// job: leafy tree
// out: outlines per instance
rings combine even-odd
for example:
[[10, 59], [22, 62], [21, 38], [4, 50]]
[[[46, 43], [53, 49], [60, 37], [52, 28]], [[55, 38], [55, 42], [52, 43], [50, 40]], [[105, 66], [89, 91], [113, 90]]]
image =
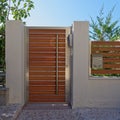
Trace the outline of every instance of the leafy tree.
[[0, 65], [2, 65], [5, 69], [5, 24], [6, 20], [10, 20], [10, 18], [13, 18], [15, 20], [22, 20], [28, 17], [29, 15], [30, 17], [30, 13], [31, 9], [35, 8], [34, 7], [34, 4], [32, 0], [0, 0]]
[[90, 34], [90, 38], [94, 40], [103, 41], [107, 40], [114, 41], [120, 39], [120, 26], [116, 25], [119, 23], [119, 20], [113, 21], [112, 20], [113, 17], [112, 17], [114, 9], [115, 9], [115, 5], [108, 13], [107, 16], [104, 16], [104, 7], [102, 7], [100, 11], [98, 16], [96, 17], [97, 21], [94, 21], [92, 17], [91, 18], [90, 29], [91, 27]]

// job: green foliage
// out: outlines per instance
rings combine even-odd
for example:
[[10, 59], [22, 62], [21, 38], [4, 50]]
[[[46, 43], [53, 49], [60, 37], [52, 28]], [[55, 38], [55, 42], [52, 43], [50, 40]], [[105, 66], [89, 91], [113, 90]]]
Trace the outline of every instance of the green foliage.
[[92, 17], [91, 16], [91, 21], [90, 25], [91, 29], [90, 34], [90, 38], [94, 40], [102, 41], [107, 40], [114, 41], [120, 39], [120, 26], [116, 25], [120, 22], [118, 20], [114, 21], [112, 21], [112, 17], [113, 19], [112, 15], [115, 8], [114, 6], [108, 13], [107, 16], [104, 16], [104, 7], [102, 7], [100, 11], [98, 16], [96, 17], [97, 21], [94, 21]]
[[34, 9], [34, 5], [32, 1], [30, 0], [19, 0], [15, 1], [17, 0], [12, 0], [13, 7], [12, 5], [11, 10], [11, 12], [13, 16], [14, 19], [17, 20], [22, 20], [22, 18], [26, 18], [31, 15], [30, 14], [29, 12], [30, 12], [33, 7]]
[[92, 76], [94, 76], [101, 77], [99, 76], [104, 77], [106, 77], [104, 76], [109, 77], [120, 77], [120, 74], [92, 74]]
[[8, 21], [11, 17], [15, 20], [22, 20], [28, 17], [29, 15], [30, 17], [30, 11], [34, 8], [34, 4], [32, 0], [0, 0], [0, 65], [2, 65], [5, 70], [5, 23], [7, 19]]
[[0, 65], [4, 66], [3, 67], [3, 71], [5, 68], [5, 34], [4, 30], [5, 32], [5, 27], [4, 26], [0, 26]]

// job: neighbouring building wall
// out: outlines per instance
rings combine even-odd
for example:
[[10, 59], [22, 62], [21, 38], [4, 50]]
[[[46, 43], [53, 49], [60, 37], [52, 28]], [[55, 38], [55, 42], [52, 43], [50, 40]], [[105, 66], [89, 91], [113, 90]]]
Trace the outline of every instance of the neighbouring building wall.
[[72, 106], [73, 108], [80, 107], [107, 107], [111, 108], [116, 107], [120, 107], [120, 92], [119, 94], [120, 88], [120, 78], [116, 78], [114, 77], [110, 78], [100, 77], [89, 77], [90, 63], [90, 50], [89, 31], [89, 23], [87, 22], [74, 22], [73, 27], [73, 84], [72, 88], [73, 96]]

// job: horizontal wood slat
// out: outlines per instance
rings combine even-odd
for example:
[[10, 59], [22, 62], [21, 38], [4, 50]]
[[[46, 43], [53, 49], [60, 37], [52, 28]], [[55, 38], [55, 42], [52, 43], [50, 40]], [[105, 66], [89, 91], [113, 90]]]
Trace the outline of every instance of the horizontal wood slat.
[[[53, 58], [56, 59], [56, 56], [30, 56], [29, 59], [34, 58], [47, 59], [48, 57], [48, 60]], [[65, 60], [65, 56], [58, 56], [58, 60], [60, 58], [64, 58]]]
[[[29, 51], [31, 52], [29, 53], [37, 51], [40, 52], [50, 52], [48, 51], [52, 52], [56, 52], [56, 48], [55, 47], [51, 47], [50, 49], [50, 47], [46, 48], [42, 47], [30, 47]], [[65, 51], [65, 47], [59, 47], [58, 50], [58, 52], [64, 52]]]
[[[29, 53], [31, 57], [34, 56], [43, 56], [41, 57], [48, 56], [49, 58], [49, 56], [53, 57], [51, 56], [56, 56], [56, 53]], [[58, 56], [65, 56], [65, 53], [58, 53]]]
[[[45, 77], [41, 76], [42, 77], [38, 76], [32, 76], [32, 74], [29, 78], [29, 80], [56, 80], [56, 77], [54, 76], [43, 76]], [[59, 81], [63, 80], [62, 81], [65, 80], [65, 76], [58, 76], [58, 80], [61, 80]]]
[[[47, 72], [30, 72], [31, 75], [56, 75], [56, 72], [49, 72], [45, 71]], [[65, 75], [65, 72], [58, 72], [59, 75]]]
[[91, 70], [92, 74], [120, 74], [120, 70], [92, 70], [92, 72]]
[[[44, 38], [44, 37], [39, 38], [41, 37], [37, 36], [39, 37], [33, 37], [35, 36], [31, 37], [30, 38], [31, 43], [35, 43], [33, 42], [38, 43], [36, 42], [41, 43], [55, 43], [56, 41], [56, 36], [52, 38], [48, 37], [50, 36]], [[59, 37], [59, 43], [64, 43], [65, 42], [65, 38], [63, 37]]]
[[38, 31], [31, 32], [31, 30], [29, 30], [29, 35], [30, 39], [33, 35], [34, 38], [39, 37], [39, 38], [43, 37], [41, 38], [46, 37], [44, 38], [49, 37], [53, 39], [54, 36], [55, 38], [57, 34], [60, 39], [60, 37], [64, 37], [64, 39], [66, 34], [64, 33], [56, 32], [52, 33], [51, 31], [49, 32], [42, 32], [38, 30]]
[[120, 42], [118, 41], [92, 41], [91, 44], [92, 46], [96, 45], [95, 46], [99, 45], [97, 46], [104, 46], [102, 45], [106, 46], [104, 45], [109, 46], [120, 46]]
[[[33, 57], [29, 58], [30, 61], [47, 61], [45, 62], [51, 61], [55, 61], [57, 59], [55, 58], [51, 58], [53, 57], [47, 58], [38, 58], [40, 57], [34, 58], [35, 57], [31, 58]], [[65, 58], [60, 58], [59, 56], [58, 61], [60, 62], [65, 61]]]
[[111, 68], [115, 69], [116, 68], [120, 68], [120, 64], [106, 64], [104, 63], [103, 67], [106, 68]]
[[114, 52], [120, 52], [120, 47], [101, 47], [97, 46], [99, 47], [92, 47], [92, 52], [111, 52], [109, 51]]
[[[47, 63], [37, 62], [39, 63], [35, 62], [30, 63], [31, 65], [32, 66], [56, 66], [56, 63]], [[65, 66], [65, 63], [58, 63], [59, 66]]]
[[103, 59], [104, 63], [108, 62], [106, 63], [120, 63], [120, 58], [105, 58]]
[[56, 36], [58, 36], [59, 41], [58, 42], [64, 41], [65, 43], [65, 35], [63, 34], [53, 34], [55, 35], [49, 34], [42, 34], [38, 35], [40, 34], [33, 35], [35, 34], [29, 36], [29, 37], [31, 41], [31, 42], [35, 42], [37, 40], [39, 42], [48, 42], [46, 41], [51, 42], [56, 42]]
[[[56, 86], [39, 86], [35, 85], [37, 86], [29, 86], [29, 91], [36, 91], [43, 90], [41, 91], [52, 90], [56, 90]], [[58, 86], [59, 90], [64, 90], [65, 88], [65, 86]]]
[[[56, 67], [52, 67], [50, 66], [51, 67], [46, 66], [48, 67], [43, 66], [37, 67], [39, 66], [30, 66], [29, 69], [29, 71], [35, 71], [33, 70], [44, 71], [56, 71]], [[65, 67], [64, 66], [62, 67], [58, 67], [58, 71], [65, 71]]]
[[[39, 85], [56, 85], [56, 81], [55, 80], [53, 81], [29, 81], [29, 83], [31, 86], [34, 85], [38, 84]], [[59, 81], [58, 84], [61, 85], [65, 85], [65, 81]]]
[[120, 57], [120, 53], [104, 53], [100, 52], [102, 53], [97, 53], [103, 55], [103, 57]]
[[[56, 61], [35, 61], [37, 60], [30, 62], [32, 63], [37, 63], [48, 64], [46, 63], [52, 64], [56, 64]], [[65, 65], [65, 61], [58, 61], [58, 63], [64, 63]]]
[[[66, 40], [65, 42], [66, 36], [66, 30], [64, 29], [29, 29], [29, 102], [65, 102], [65, 62], [66, 48], [65, 50], [66, 44]], [[58, 37], [58, 94], [56, 94], [56, 51], [56, 43]]]
[[[35, 94], [42, 95], [51, 94], [49, 95], [56, 94], [55, 90], [51, 91], [53, 90], [48, 90], [50, 91], [30, 91], [29, 95], [30, 94], [31, 95]], [[65, 95], [65, 91], [63, 90], [60, 91], [59, 89], [58, 94], [61, 95]]]
[[[32, 43], [28, 45], [31, 47], [56, 47], [56, 43], [52, 44], [48, 43], [50, 44], [46, 43], [41, 43], [43, 44], [39, 43]], [[65, 47], [65, 44], [63, 43], [59, 44], [58, 43], [58, 47]]]
[[54, 95], [40, 95], [42, 96], [36, 95], [31, 95], [29, 96], [32, 100], [32, 98], [37, 97], [37, 99], [65, 99], [65, 96], [63, 95], [56, 96]]

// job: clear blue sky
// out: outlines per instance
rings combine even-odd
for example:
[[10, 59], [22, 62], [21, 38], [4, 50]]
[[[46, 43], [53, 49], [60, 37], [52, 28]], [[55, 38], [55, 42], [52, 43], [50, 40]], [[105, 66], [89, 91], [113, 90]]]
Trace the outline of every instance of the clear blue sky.
[[74, 21], [90, 21], [90, 16], [94, 18], [98, 15], [99, 11], [103, 4], [104, 4], [104, 11], [107, 13], [115, 4], [116, 6], [113, 16], [113, 21], [115, 18], [115, 20], [120, 18], [120, 0], [33, 0], [35, 4], [35, 9], [31, 11], [31, 16], [28, 18], [27, 18], [26, 22], [28, 26], [70, 26], [73, 22]]

